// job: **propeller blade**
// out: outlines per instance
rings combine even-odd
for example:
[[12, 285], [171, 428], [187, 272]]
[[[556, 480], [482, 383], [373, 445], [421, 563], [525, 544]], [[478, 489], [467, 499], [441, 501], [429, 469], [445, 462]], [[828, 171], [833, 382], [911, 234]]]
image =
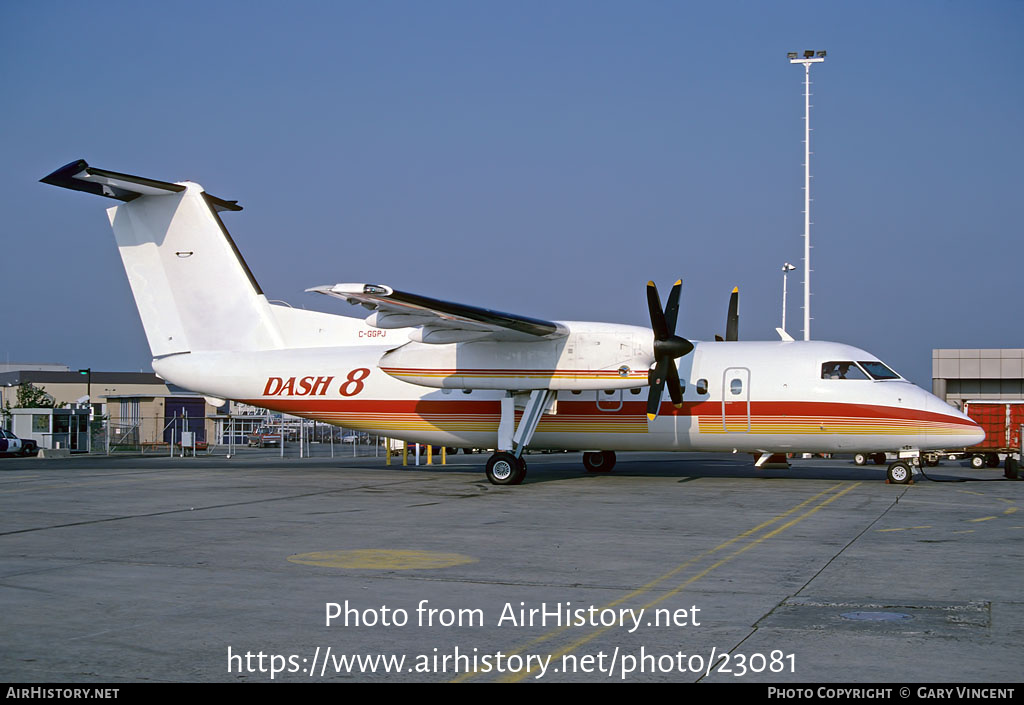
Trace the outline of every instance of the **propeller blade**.
[[674, 406], [677, 410], [682, 407], [683, 395], [677, 368], [674, 362], [670, 362], [668, 366], [666, 384]]
[[664, 340], [670, 335], [657, 288], [653, 281], [647, 282], [647, 293], [648, 305], [652, 328], [654, 332], [655, 340]]
[[738, 341], [738, 325], [739, 321], [738, 310], [738, 287], [734, 287], [730, 297], [727, 322], [726, 333], [725, 339], [728, 341]]
[[665, 384], [666, 379], [667, 369], [671, 364], [671, 360], [666, 357], [659, 359], [655, 368], [649, 374], [650, 389], [647, 406], [647, 415], [649, 420], [654, 420], [658, 414], [661, 402], [661, 398]]
[[665, 307], [664, 314], [669, 335], [673, 335], [675, 332], [679, 307], [679, 302], [681, 290], [681, 280], [677, 280], [671, 290]]

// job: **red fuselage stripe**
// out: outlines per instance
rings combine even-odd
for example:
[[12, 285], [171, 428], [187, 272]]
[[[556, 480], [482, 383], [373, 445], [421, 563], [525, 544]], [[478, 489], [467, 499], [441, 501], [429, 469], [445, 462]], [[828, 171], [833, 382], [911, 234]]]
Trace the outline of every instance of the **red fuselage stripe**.
[[[245, 403], [286, 413], [313, 414], [322, 413], [487, 416], [500, 415], [500, 402], [496, 400], [386, 400], [283, 398], [268, 397], [240, 400]], [[769, 401], [765, 402], [750, 402], [750, 417], [838, 418], [927, 422], [959, 425], [971, 431], [977, 427], [973, 422], [954, 416], [915, 409], [854, 403]], [[561, 416], [587, 416], [600, 419], [646, 416], [646, 401], [622, 401], [620, 408], [610, 411], [601, 410], [594, 401], [567, 401], [559, 398], [556, 419]], [[668, 402], [663, 402], [660, 411], [661, 416], [722, 416], [722, 401], [685, 402], [680, 410]], [[747, 417], [745, 401], [728, 404], [726, 416]], [[618, 404], [618, 399], [600, 400], [609, 405]]]

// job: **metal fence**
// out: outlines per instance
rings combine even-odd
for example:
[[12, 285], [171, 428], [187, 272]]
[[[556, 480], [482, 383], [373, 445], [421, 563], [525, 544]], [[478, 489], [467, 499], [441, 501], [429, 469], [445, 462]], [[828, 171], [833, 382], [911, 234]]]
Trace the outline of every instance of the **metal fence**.
[[[315, 458], [386, 457], [389, 446], [393, 462], [402, 463], [403, 452], [408, 464], [415, 464], [417, 445], [362, 432], [307, 420], [248, 415], [207, 417], [143, 417], [136, 419], [105, 418], [92, 421], [92, 453], [111, 455], [161, 455], [171, 457], [212, 455], [229, 457], [240, 455], [255, 457]], [[420, 464], [442, 462], [445, 452], [438, 447], [419, 446]]]

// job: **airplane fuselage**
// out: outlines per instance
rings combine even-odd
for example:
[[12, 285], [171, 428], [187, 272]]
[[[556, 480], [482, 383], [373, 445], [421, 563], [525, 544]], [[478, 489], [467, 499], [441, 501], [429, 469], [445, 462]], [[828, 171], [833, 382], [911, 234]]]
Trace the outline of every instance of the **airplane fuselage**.
[[[698, 342], [693, 353], [679, 360], [679, 373], [684, 390], [683, 407], [676, 409], [666, 396], [656, 419], [646, 417], [646, 388], [639, 380], [629, 387], [619, 380], [600, 389], [558, 391], [556, 402], [540, 420], [530, 447], [539, 449], [782, 452], [820, 452], [915, 449], [922, 450], [969, 446], [982, 440], [975, 422], [939, 399], [903, 379], [825, 379], [821, 367], [827, 362], [877, 360], [871, 353], [839, 343], [813, 342]], [[193, 352], [154, 360], [154, 369], [168, 381], [215, 396], [234, 399], [276, 411], [410, 441], [458, 447], [497, 448], [502, 391], [466, 387], [464, 370], [446, 367], [448, 379], [458, 380], [458, 387], [429, 388], [388, 375], [377, 364], [394, 345], [364, 344], [358, 346], [235, 352]], [[481, 368], [471, 367], [479, 385], [487, 383]], [[494, 373], [507, 380], [510, 368], [502, 367]], [[444, 383], [435, 371], [434, 384]]]

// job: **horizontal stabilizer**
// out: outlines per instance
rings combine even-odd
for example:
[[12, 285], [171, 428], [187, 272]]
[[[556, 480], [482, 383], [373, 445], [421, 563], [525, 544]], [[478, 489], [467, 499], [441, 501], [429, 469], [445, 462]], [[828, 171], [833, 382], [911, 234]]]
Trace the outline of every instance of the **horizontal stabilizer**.
[[[70, 163], [41, 179], [43, 183], [102, 196], [128, 202], [142, 196], [164, 195], [183, 192], [186, 188], [183, 184], [172, 183], [90, 167], [84, 159]], [[238, 211], [243, 209], [234, 201], [226, 201], [206, 193], [206, 198], [217, 211], [225, 210]]]

